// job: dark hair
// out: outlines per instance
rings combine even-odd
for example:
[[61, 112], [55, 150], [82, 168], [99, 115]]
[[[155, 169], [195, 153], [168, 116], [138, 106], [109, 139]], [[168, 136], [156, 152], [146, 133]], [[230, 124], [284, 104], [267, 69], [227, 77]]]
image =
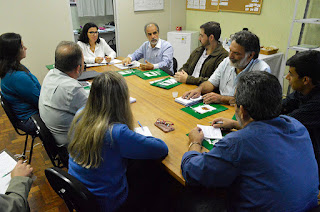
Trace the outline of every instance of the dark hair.
[[22, 45], [21, 41], [21, 37], [19, 34], [13, 33], [5, 33], [0, 36], [0, 78], [3, 78], [10, 71], [23, 71], [28, 72], [26, 68], [20, 63], [20, 57]]
[[[78, 39], [78, 41], [80, 41], [87, 44], [89, 43], [89, 39], [87, 34], [89, 29], [93, 27], [97, 28], [98, 29], [99, 29], [97, 25], [93, 23], [86, 23], [83, 28]], [[100, 39], [99, 36], [96, 42], [96, 43], [100, 43]]]
[[258, 36], [257, 36], [253, 33], [249, 31], [244, 30], [234, 34], [231, 39], [231, 40], [244, 47], [246, 53], [249, 52], [255, 52], [253, 59], [257, 59], [259, 55], [260, 49], [260, 44]]
[[149, 23], [148, 23], [144, 26], [144, 30], [145, 34], [147, 34], [146, 31], [146, 30], [149, 25], [154, 25], [157, 29], [158, 34], [159, 32], [159, 27], [156, 23], [152, 22]]
[[69, 41], [63, 41], [58, 44], [58, 45], [55, 51], [55, 68], [56, 68], [63, 72], [69, 72], [77, 68], [77, 66], [82, 64], [82, 51], [80, 47], [76, 43]]
[[201, 25], [200, 28], [200, 29], [204, 29], [204, 33], [209, 37], [212, 34], [217, 42], [220, 38], [221, 32], [220, 24], [217, 22], [211, 21]]
[[287, 66], [294, 67], [296, 72], [299, 76], [299, 78], [306, 76], [310, 77], [312, 80], [313, 85], [317, 85], [320, 84], [320, 51], [310, 50], [311, 51], [306, 51], [300, 52], [296, 54], [287, 60], [286, 64]]
[[282, 88], [277, 78], [273, 75], [267, 72], [261, 71], [252, 71], [243, 74], [239, 79], [236, 87], [235, 98], [236, 103], [239, 108], [241, 104], [244, 108], [255, 121], [266, 120], [272, 119], [279, 116], [281, 112], [282, 92]]

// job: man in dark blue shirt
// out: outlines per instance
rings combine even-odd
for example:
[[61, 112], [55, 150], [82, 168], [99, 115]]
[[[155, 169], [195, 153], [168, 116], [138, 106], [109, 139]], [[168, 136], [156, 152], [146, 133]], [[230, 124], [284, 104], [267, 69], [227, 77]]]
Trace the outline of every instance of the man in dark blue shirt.
[[235, 128], [239, 131], [231, 132], [217, 143], [209, 153], [200, 153], [202, 147], [203, 133], [200, 128], [193, 129], [189, 135], [190, 144], [189, 151], [184, 154], [181, 166], [183, 175], [187, 183], [191, 185], [201, 185], [208, 188], [217, 187], [228, 187], [229, 194], [228, 198], [230, 210], [287, 211], [304, 211], [317, 206], [318, 187], [319, 183], [317, 166], [313, 151], [311, 141], [307, 129], [296, 119], [286, 116], [279, 116], [281, 111], [282, 89], [276, 77], [266, 72], [255, 71], [244, 74], [238, 81], [235, 94], [235, 109], [238, 122], [223, 118], [213, 120], [214, 127]]
[[287, 98], [282, 101], [282, 113], [295, 118], [303, 124], [307, 128], [311, 138], [314, 150], [315, 155], [318, 165], [318, 170], [320, 166], [320, 51], [308, 51], [300, 52], [295, 55], [288, 60], [287, 64], [289, 67], [289, 73], [285, 76], [294, 92], [287, 96]]

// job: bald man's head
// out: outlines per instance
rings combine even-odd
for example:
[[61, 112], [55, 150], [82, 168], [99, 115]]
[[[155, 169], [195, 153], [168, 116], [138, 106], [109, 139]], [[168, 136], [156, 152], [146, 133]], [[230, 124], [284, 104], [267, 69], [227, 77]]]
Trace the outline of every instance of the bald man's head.
[[75, 70], [78, 66], [82, 64], [82, 60], [83, 56], [81, 48], [75, 43], [70, 41], [61, 41], [56, 48], [55, 55], [55, 68], [63, 72], [69, 72]]

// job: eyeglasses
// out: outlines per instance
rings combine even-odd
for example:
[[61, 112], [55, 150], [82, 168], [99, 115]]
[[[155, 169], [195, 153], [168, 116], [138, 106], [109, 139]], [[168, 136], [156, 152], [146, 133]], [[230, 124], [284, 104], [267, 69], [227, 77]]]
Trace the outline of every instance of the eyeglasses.
[[91, 34], [98, 34], [100, 32], [96, 31], [92, 31], [87, 33]]
[[166, 121], [162, 119], [158, 118], [156, 122], [156, 123], [161, 124], [163, 124], [167, 126], [168, 127], [173, 125], [175, 124], [169, 121]]

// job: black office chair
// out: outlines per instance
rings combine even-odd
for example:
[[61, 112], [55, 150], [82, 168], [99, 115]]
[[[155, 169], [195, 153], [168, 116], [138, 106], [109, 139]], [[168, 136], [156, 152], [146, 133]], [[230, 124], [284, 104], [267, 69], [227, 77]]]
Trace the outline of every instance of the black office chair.
[[19, 121], [13, 111], [10, 104], [7, 101], [3, 96], [1, 92], [0, 96], [1, 104], [4, 110], [12, 125], [17, 133], [18, 134], [22, 136], [26, 136], [24, 148], [22, 155], [24, 158], [26, 155], [26, 151], [28, 140], [28, 136], [31, 135], [32, 139], [30, 150], [29, 158], [28, 162], [31, 163], [32, 156], [33, 150], [34, 141], [37, 136], [38, 138], [38, 132], [36, 131], [29, 133], [24, 132], [23, 130], [19, 129], [18, 124]]
[[51, 186], [54, 190], [65, 202], [70, 212], [74, 209], [78, 212], [99, 211], [95, 197], [79, 180], [69, 174], [65, 171], [57, 167], [52, 167], [54, 168], [49, 168], [45, 170], [45, 174]]
[[48, 155], [53, 165], [53, 166], [62, 168], [63, 167], [69, 168], [68, 167], [68, 161], [69, 157], [68, 153], [67, 148], [63, 146], [61, 147], [57, 146], [56, 142], [52, 134], [46, 126], [39, 114], [36, 114], [31, 116], [32, 119], [36, 126], [38, 130], [39, 136]]
[[173, 69], [174, 75], [177, 71], [178, 64], [177, 61], [175, 57], [173, 57]]
[[115, 35], [112, 39], [107, 42], [107, 43], [116, 53], [116, 48]]

